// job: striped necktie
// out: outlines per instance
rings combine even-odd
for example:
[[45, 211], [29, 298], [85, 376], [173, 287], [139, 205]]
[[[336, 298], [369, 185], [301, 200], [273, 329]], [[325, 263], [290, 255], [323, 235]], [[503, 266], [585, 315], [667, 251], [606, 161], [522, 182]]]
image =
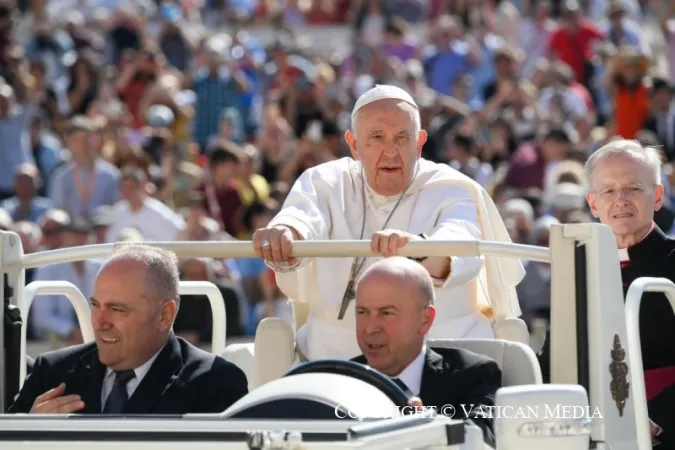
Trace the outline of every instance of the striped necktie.
[[135, 377], [135, 372], [132, 370], [115, 372], [115, 379], [113, 387], [107, 399], [103, 412], [105, 414], [120, 414], [128, 399], [127, 386], [128, 382]]

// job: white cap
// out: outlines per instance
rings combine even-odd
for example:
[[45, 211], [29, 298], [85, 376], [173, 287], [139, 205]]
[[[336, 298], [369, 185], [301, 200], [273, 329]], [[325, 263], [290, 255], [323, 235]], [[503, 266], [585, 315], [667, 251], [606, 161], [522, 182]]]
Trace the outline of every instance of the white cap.
[[512, 213], [519, 213], [525, 216], [527, 220], [534, 220], [534, 210], [531, 203], [524, 199], [520, 198], [513, 198], [505, 202], [503, 206], [503, 211], [505, 214]]
[[410, 104], [416, 108], [418, 108], [418, 106], [410, 94], [402, 88], [391, 85], [375, 85], [375, 86], [362, 94], [357, 100], [353, 111], [355, 112], [367, 105], [380, 100], [391, 99], [401, 100]]
[[555, 185], [551, 191], [550, 196], [549, 205], [554, 208], [567, 211], [577, 209], [583, 209], [585, 205], [585, 190], [583, 186], [574, 183], [565, 182]]

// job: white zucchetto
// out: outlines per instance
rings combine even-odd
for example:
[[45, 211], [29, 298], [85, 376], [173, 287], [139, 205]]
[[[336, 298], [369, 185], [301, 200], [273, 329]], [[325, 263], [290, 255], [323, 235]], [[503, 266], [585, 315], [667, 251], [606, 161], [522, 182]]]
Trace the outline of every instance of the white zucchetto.
[[392, 85], [375, 85], [375, 86], [362, 94], [357, 100], [353, 110], [354, 113], [367, 105], [380, 100], [391, 99], [401, 100], [410, 104], [418, 110], [418, 106], [410, 94], [403, 89]]

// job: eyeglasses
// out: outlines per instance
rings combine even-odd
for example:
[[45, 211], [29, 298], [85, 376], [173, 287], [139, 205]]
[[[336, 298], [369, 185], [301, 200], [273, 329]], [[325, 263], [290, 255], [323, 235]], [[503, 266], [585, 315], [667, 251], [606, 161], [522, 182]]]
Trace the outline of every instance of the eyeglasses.
[[619, 195], [624, 196], [629, 198], [639, 196], [645, 194], [647, 191], [655, 186], [655, 184], [649, 185], [645, 185], [638, 183], [627, 186], [619, 187], [604, 188], [598, 191], [592, 191], [604, 199], [611, 199], [615, 198]]

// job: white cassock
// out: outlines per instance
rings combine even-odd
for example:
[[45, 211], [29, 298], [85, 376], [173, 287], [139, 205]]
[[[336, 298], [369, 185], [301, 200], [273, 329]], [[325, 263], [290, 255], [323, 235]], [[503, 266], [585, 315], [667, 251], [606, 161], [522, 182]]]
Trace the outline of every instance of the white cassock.
[[[423, 233], [431, 240], [481, 239], [511, 241], [491, 199], [480, 185], [447, 165], [420, 159], [416, 175], [386, 227], [418, 235]], [[356, 339], [354, 300], [350, 304], [342, 321], [337, 318], [349, 280], [354, 258], [303, 258], [294, 268], [284, 268], [279, 264], [269, 264], [275, 271], [279, 287], [289, 298], [310, 303], [306, 322], [297, 331], [297, 346], [302, 355], [309, 360], [324, 359], [350, 359], [361, 354]], [[347, 157], [316, 166], [304, 172], [293, 186], [281, 210], [268, 226], [287, 225], [293, 227], [304, 240], [360, 240], [364, 208], [361, 163]], [[436, 280], [436, 318], [428, 336], [432, 338], [495, 338], [491, 320], [480, 312], [481, 305], [491, 305], [490, 298], [499, 294], [508, 305], [507, 316], [516, 317], [520, 315], [515, 288], [525, 274], [522, 265], [518, 259], [495, 261], [482, 257], [452, 257], [451, 274], [446, 280]], [[363, 239], [370, 240], [373, 233], [381, 230], [401, 195], [385, 197], [372, 190], [365, 182], [365, 230]], [[367, 258], [358, 275], [380, 258]]]

